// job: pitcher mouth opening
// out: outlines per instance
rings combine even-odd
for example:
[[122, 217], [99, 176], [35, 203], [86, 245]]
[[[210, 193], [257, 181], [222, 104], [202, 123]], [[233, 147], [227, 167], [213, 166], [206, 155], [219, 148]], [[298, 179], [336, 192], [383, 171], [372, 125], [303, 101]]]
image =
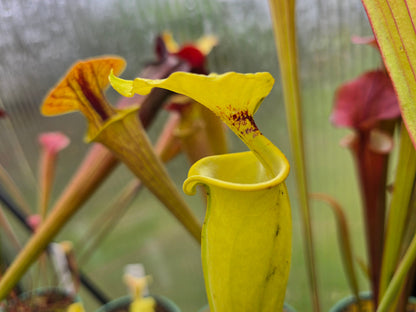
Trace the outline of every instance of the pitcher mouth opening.
[[273, 170], [276, 174], [266, 170], [259, 160], [251, 150], [247, 152], [235, 153], [231, 154], [211, 156], [201, 159], [192, 166], [183, 185], [184, 192], [188, 194], [194, 194], [196, 185], [200, 184], [216, 186], [224, 189], [244, 191], [255, 191], [270, 188], [276, 186], [281, 183], [287, 178], [289, 171], [289, 165], [283, 154], [279, 153], [276, 157], [276, 161], [273, 165]]

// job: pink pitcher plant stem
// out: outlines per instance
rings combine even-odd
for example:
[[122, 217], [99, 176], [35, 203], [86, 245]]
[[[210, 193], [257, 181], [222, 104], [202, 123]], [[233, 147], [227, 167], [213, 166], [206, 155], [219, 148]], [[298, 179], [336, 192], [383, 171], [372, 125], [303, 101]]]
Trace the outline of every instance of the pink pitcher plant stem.
[[39, 205], [41, 218], [45, 219], [47, 212], [49, 201], [53, 183], [56, 164], [59, 151], [65, 148], [69, 143], [69, 139], [64, 135], [60, 133], [56, 132], [51, 132], [39, 135], [39, 142], [41, 146], [41, 154], [39, 167], [40, 201]]

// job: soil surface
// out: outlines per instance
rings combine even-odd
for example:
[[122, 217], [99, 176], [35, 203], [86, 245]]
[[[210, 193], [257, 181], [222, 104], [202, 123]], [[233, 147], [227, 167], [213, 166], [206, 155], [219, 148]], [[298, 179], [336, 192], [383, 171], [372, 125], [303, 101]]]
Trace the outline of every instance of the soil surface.
[[74, 302], [74, 298], [69, 296], [65, 294], [57, 293], [49, 293], [30, 297], [26, 299], [22, 299], [16, 298], [8, 300], [4, 308], [6, 312], [65, 312], [67, 307]]
[[[208, 306], [207, 308], [202, 311], [203, 312], [210, 312], [210, 310]], [[284, 306], [283, 311], [284, 312], [291, 312], [289, 311], [288, 311]]]

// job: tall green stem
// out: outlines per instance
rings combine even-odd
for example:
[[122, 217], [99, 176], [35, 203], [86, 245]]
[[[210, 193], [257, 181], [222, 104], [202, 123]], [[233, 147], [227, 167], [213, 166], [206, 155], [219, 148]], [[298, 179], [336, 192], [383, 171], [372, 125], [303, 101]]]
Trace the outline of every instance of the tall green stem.
[[282, 81], [287, 120], [294, 160], [294, 168], [298, 194], [301, 210], [304, 236], [307, 259], [307, 263], [310, 286], [312, 291], [313, 311], [320, 311], [319, 295], [318, 291], [316, 267], [314, 254], [313, 241], [310, 213], [308, 198], [308, 190], [304, 157], [304, 150], [302, 124], [300, 92], [298, 73], [297, 54], [295, 18], [295, 0], [269, 0], [275, 36], [275, 41], [277, 50]]

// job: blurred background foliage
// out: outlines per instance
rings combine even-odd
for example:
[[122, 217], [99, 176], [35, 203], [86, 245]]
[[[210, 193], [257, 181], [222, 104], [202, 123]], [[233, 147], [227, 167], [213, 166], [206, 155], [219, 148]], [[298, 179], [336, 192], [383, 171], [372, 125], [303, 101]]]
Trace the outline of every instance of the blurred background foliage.
[[[136, 76], [145, 65], [155, 59], [153, 49], [155, 37], [164, 30], [170, 30], [179, 43], [195, 40], [206, 33], [218, 35], [220, 43], [208, 57], [208, 67], [219, 74], [228, 71], [248, 72], [269, 71], [277, 79], [273, 90], [256, 115], [259, 128], [291, 159], [274, 42], [267, 1], [249, 0], [103, 0], [99, 1], [67, 0], [42, 1], [1, 0], [0, 7], [0, 103], [10, 118], [0, 121], [0, 163], [9, 170], [35, 211], [37, 200], [36, 170], [38, 159], [37, 135], [44, 131], [62, 131], [72, 139], [72, 144], [61, 154], [53, 198], [58, 196], [85, 153], [87, 146], [82, 140], [86, 127], [83, 117], [77, 114], [51, 118], [42, 117], [39, 112], [40, 103], [47, 92], [76, 60], [106, 54], [116, 54], [126, 58], [128, 65], [123, 77], [130, 79]], [[329, 121], [334, 92], [339, 84], [353, 78], [362, 72], [380, 65], [379, 53], [370, 47], [351, 44], [352, 35], [370, 36], [372, 33], [360, 0], [297, 0], [297, 18], [300, 68], [308, 175], [311, 192], [324, 192], [336, 197], [345, 208], [354, 237], [354, 251], [365, 261], [360, 204], [353, 163], [348, 151], [339, 146], [339, 141], [348, 131], [334, 128]], [[142, 262], [153, 277], [152, 292], [171, 297], [185, 312], [194, 311], [206, 303], [198, 246], [150, 193], [143, 191], [121, 221], [83, 267], [98, 285], [113, 298], [123, 295], [127, 292], [121, 280], [124, 264]], [[322, 203], [312, 202], [312, 213], [323, 311], [327, 309], [335, 302], [349, 293], [337, 247], [336, 231], [331, 211]], [[64, 229], [57, 240], [69, 239], [74, 241], [76, 250], [81, 249], [86, 240], [87, 228], [133, 176], [121, 165], [113, 175]], [[304, 258], [299, 216], [293, 181], [291, 176], [288, 182], [293, 208], [294, 234], [292, 267], [286, 300], [299, 311], [310, 311], [310, 300]], [[168, 164], [168, 169], [180, 188], [189, 166], [183, 156]], [[197, 196], [185, 198], [202, 219], [204, 211], [203, 202]], [[150, 131], [150, 136], [154, 141], [167, 115], [163, 111]], [[230, 133], [229, 140], [232, 151], [240, 151], [245, 147]], [[84, 292], [80, 292], [89, 309], [95, 308], [95, 302]], [[37, 281], [29, 275], [26, 280], [28, 287], [37, 287]], [[2, 234], [4, 247], [11, 254], [16, 253]], [[114, 104], [118, 96], [110, 89], [107, 96]], [[362, 278], [362, 289], [367, 289], [366, 279]], [[22, 243], [27, 238], [21, 234]]]

